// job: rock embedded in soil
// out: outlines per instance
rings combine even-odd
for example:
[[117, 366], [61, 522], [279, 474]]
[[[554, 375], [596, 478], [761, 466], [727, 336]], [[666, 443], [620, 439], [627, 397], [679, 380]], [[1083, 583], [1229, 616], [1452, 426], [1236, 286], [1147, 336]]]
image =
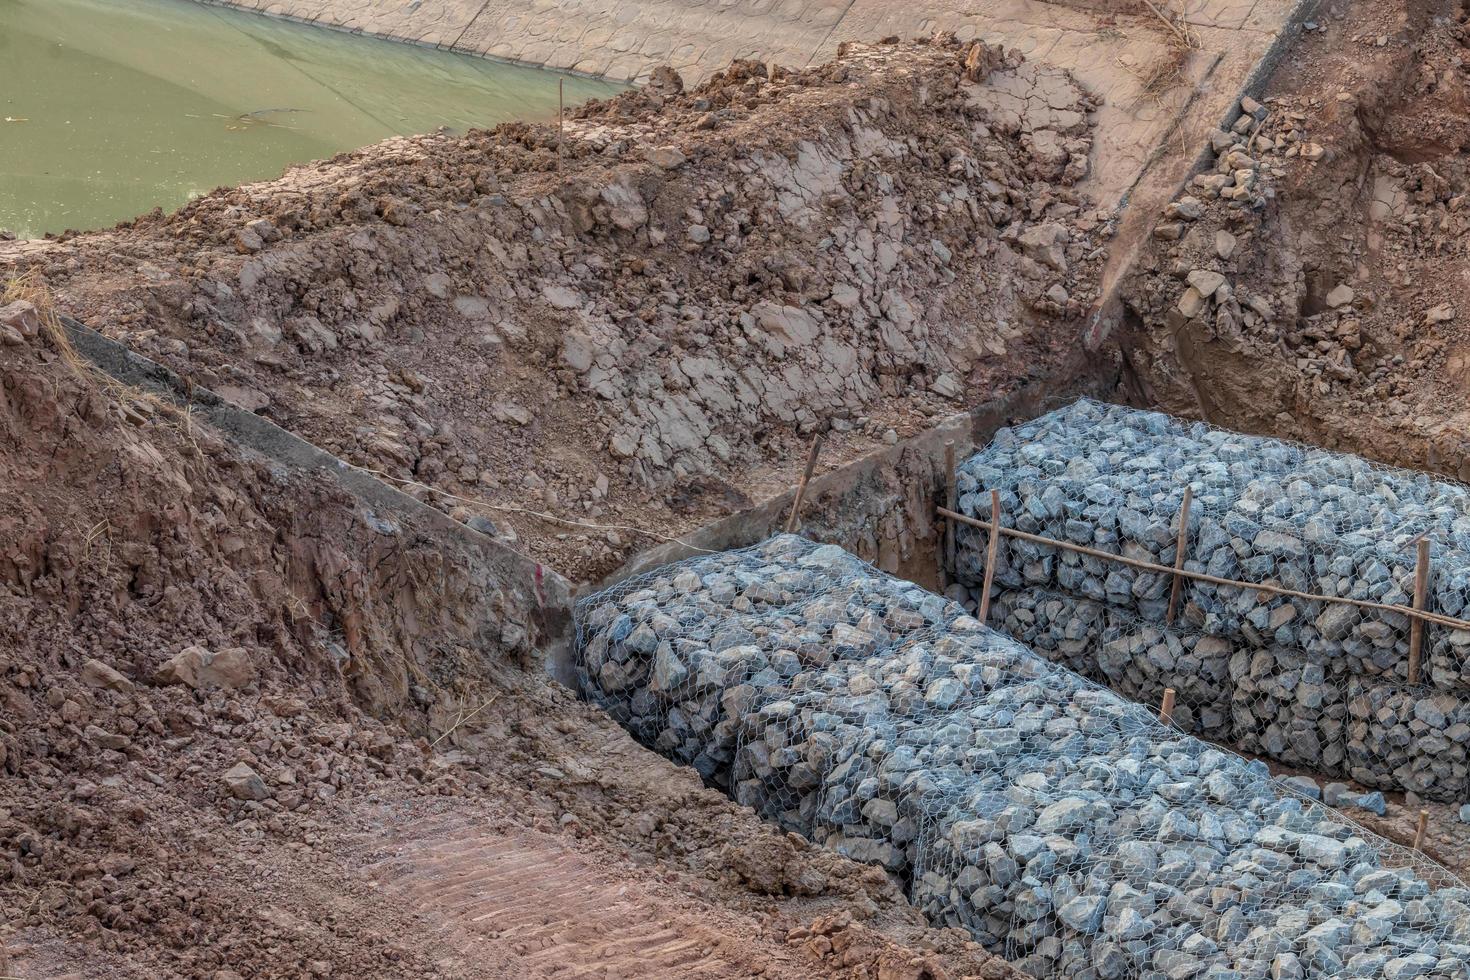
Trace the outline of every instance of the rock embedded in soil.
[[16, 300], [0, 307], [0, 324], [9, 329], [22, 340], [28, 340], [38, 335], [41, 325], [40, 313], [34, 304], [26, 300]]
[[194, 644], [184, 649], [158, 669], [153, 676], [154, 683], [162, 685], [179, 684], [198, 689], [235, 689], [249, 685], [255, 679], [255, 667], [247, 651], [239, 647], [227, 648], [216, 652]]
[[221, 778], [224, 786], [234, 798], [244, 801], [259, 801], [269, 798], [271, 794], [260, 775], [248, 763], [240, 762], [223, 774]]
[[89, 659], [83, 666], [80, 676], [83, 682], [94, 687], [107, 689], [120, 693], [126, 693], [134, 689], [133, 682], [109, 665], [97, 659]]

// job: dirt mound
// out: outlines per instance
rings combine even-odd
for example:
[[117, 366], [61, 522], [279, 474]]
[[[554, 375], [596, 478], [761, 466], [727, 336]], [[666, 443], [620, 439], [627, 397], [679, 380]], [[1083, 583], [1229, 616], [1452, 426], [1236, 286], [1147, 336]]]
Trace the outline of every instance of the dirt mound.
[[[1008, 975], [981, 950], [924, 926], [883, 874], [791, 840], [630, 742], [612, 723], [517, 665], [539, 631], [450, 549], [411, 526], [395, 526], [334, 484], [241, 453], [187, 412], [107, 382], [79, 363], [56, 323], [25, 302], [0, 305], [6, 328], [0, 348], [0, 890], [0, 973], [19, 976], [260, 976], [542, 977], [621, 965], [625, 975], [683, 976], [696, 967], [714, 977]], [[830, 914], [848, 915], [850, 939], [807, 948], [786, 934]]]
[[833, 65], [793, 72], [740, 61], [689, 93], [670, 71], [646, 88], [574, 112], [560, 141], [556, 127], [508, 125], [487, 133], [398, 140], [292, 171], [276, 182], [217, 192], [167, 217], [155, 214], [115, 231], [11, 250], [13, 263], [42, 274], [70, 313], [353, 462], [442, 491], [429, 498], [563, 570], [589, 575], [612, 569], [635, 542], [628, 525], [673, 535], [793, 484], [809, 432], [833, 424], [827, 459], [849, 459], [1041, 373], [1073, 347], [1074, 325], [1096, 301], [1099, 246], [1111, 225], [1068, 186], [1086, 173], [1094, 100], [1067, 76], [994, 49], [938, 41], [851, 48]]
[[1230, 133], [1215, 134], [1216, 165], [1193, 181], [1156, 229], [1156, 245], [1127, 289], [1136, 319], [1127, 344], [1142, 400], [1231, 427], [1288, 436], [1470, 480], [1470, 444], [1462, 396], [1470, 376], [1465, 290], [1470, 274], [1470, 36], [1464, 6], [1421, 2], [1404, 8], [1364, 1], [1328, 11], [1303, 42], [1303, 56], [1288, 63], [1266, 88], [1271, 94]]

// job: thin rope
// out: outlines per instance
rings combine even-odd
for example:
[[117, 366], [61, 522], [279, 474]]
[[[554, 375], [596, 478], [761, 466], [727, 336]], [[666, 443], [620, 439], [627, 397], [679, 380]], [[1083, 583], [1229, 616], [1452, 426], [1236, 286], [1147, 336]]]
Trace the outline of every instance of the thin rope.
[[717, 554], [721, 552], [700, 547], [676, 537], [671, 537], [641, 528], [626, 525], [593, 523], [566, 518], [513, 505], [497, 504], [465, 497], [416, 481], [392, 476], [379, 470], [366, 467], [354, 467], [383, 480], [402, 486], [417, 487], [470, 506], [505, 512], [519, 513], [554, 523], [599, 530], [622, 530], [682, 546], [704, 554]]
[[[1244, 582], [1162, 565], [1111, 553], [1022, 531], [1011, 527], [1000, 526], [999, 534], [1063, 549], [1149, 571], [1172, 576], [1179, 576], [1217, 585], [1253, 590], [1312, 601], [1320, 601], [1350, 605], [1395, 613], [1455, 629], [1470, 630], [1470, 622], [1406, 606], [1303, 592], [1269, 584]], [[979, 520], [941, 506], [937, 511], [941, 516], [986, 530], [991, 528], [991, 522]]]

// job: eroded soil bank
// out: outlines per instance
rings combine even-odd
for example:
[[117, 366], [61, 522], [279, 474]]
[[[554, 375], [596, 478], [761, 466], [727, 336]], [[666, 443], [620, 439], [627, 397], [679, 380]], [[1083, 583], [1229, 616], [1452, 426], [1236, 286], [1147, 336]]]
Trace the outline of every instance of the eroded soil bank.
[[77, 362], [56, 328], [24, 308], [2, 304], [7, 320], [0, 366], [0, 828], [0, 972], [13, 976], [200, 977], [546, 977], [576, 967], [624, 977], [1011, 976], [1009, 968], [952, 934], [928, 929], [883, 874], [792, 840], [633, 743], [607, 719], [525, 666], [544, 638], [529, 584], [489, 580], [472, 550], [456, 549], [413, 523], [389, 521], [331, 483], [243, 453], [186, 413], [107, 382]]
[[113, 231], [0, 251], [0, 263], [35, 274], [56, 292], [63, 310], [354, 463], [419, 486], [414, 491], [578, 578], [611, 571], [629, 551], [701, 525], [793, 483], [812, 431], [832, 425], [824, 463], [854, 458], [1049, 371], [1073, 350], [1078, 323], [1092, 305], [1110, 221], [1071, 186], [1087, 172], [1092, 98], [1067, 76], [992, 48], [941, 41], [853, 49], [829, 66], [793, 73], [740, 62], [691, 93], [669, 72], [646, 88], [576, 112], [559, 147], [555, 128], [509, 124], [487, 133], [402, 139], [290, 172], [280, 181], [214, 193], [167, 217], [154, 215]]
[[[1456, 3], [1389, 4], [1365, 1], [1328, 5], [1291, 60], [1282, 66], [1237, 145], [1219, 133], [1213, 163], [1155, 229], [1156, 240], [1126, 291], [1135, 317], [1126, 343], [1140, 401], [1246, 431], [1290, 437], [1388, 462], [1470, 480], [1470, 418], [1463, 403], [1470, 367], [1465, 337], [1470, 314], [1470, 44], [1466, 7]], [[1221, 196], [1220, 184], [1242, 169], [1258, 174], [1257, 187], [1237, 200]], [[1194, 277], [1208, 287], [1221, 283], [1211, 296], [1186, 295]]]
[[[2, 270], [53, 290], [60, 309], [556, 568], [591, 579], [663, 537], [676, 536], [795, 482], [812, 432], [831, 422], [824, 466], [858, 457], [953, 413], [1045, 379], [1076, 356], [1114, 220], [1081, 196], [1096, 99], [1068, 77], [993, 49], [940, 42], [855, 48], [833, 65], [792, 73], [740, 62], [693, 92], [663, 72], [645, 89], [578, 112], [566, 125], [396, 140], [105, 232], [40, 243], [0, 243]], [[947, 931], [928, 930], [879, 873], [803, 847], [636, 746], [608, 721], [525, 668], [541, 638], [526, 584], [486, 581], [471, 553], [452, 553], [420, 527], [393, 525], [339, 490], [242, 455], [205, 426], [76, 372], [44, 330], [11, 328], [0, 351], [4, 468], [0, 712], [0, 889], [10, 974], [540, 977], [567, 963], [633, 976], [1003, 977], [1009, 969]], [[1221, 137], [1229, 201], [1197, 183], [1167, 216], [1127, 291], [1133, 319], [1122, 339], [1135, 400], [1216, 422], [1458, 473], [1457, 329], [1464, 278], [1464, 10], [1414, 8], [1407, 20], [1368, 0], [1330, 13], [1271, 84], [1238, 147]], [[1436, 811], [1430, 851], [1464, 872], [1464, 833]], [[1395, 799], [1381, 828], [1401, 838], [1417, 807]]]

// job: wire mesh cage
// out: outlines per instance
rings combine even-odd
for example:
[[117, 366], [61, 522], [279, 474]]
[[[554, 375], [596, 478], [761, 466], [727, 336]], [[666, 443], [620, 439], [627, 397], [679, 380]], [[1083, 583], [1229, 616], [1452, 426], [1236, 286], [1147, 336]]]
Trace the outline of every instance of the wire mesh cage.
[[[880, 573], [839, 550], [784, 534], [745, 551], [698, 558], [647, 574], [578, 603], [577, 619], [584, 691], [648, 745], [689, 765], [770, 820], [847, 855], [886, 868], [934, 923], [958, 926], [1037, 977], [1208, 977], [1465, 976], [1470, 966], [1470, 891], [1423, 856], [1387, 842], [1271, 779], [1267, 769], [1160, 722], [1154, 712], [1048, 659], [1066, 644], [1110, 628], [1106, 610], [1089, 612], [1075, 632], [1062, 623], [1046, 657], [981, 624], [961, 606]], [[1041, 606], [999, 602], [1014, 614]]]
[[[1195, 734], [1314, 771], [1453, 803], [1470, 797], [1466, 773], [1470, 739], [1470, 630], [1432, 621], [1415, 627], [1407, 610], [1417, 602], [1430, 613], [1457, 618], [1465, 611], [1470, 583], [1470, 488], [1376, 465], [1361, 459], [1085, 400], [1021, 426], [1000, 431], [987, 449], [963, 463], [956, 474], [960, 513], [988, 519], [991, 489], [999, 493], [1002, 527], [1099, 552], [1091, 555], [1040, 541], [1001, 536], [994, 563], [996, 623], [1028, 644], [1130, 698], [1157, 705], [1165, 688], [1177, 692], [1179, 724]], [[956, 573], [974, 609], [988, 564], [988, 532], [961, 523], [956, 530]], [[1108, 556], [1130, 559], [1248, 584], [1223, 584], [1132, 567]]]

